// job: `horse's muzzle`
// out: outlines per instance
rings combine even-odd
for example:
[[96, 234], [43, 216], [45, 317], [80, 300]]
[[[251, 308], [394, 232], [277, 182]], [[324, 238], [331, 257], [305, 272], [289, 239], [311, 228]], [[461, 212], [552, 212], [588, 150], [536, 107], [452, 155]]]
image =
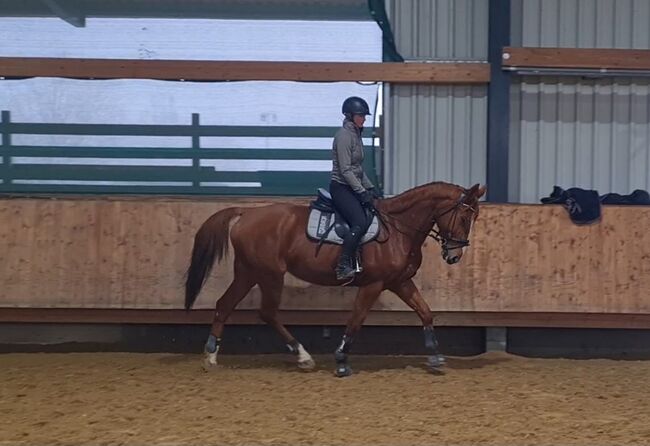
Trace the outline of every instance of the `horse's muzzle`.
[[443, 249], [442, 254], [443, 260], [445, 260], [447, 264], [452, 265], [458, 263], [460, 260], [461, 256], [460, 254], [456, 254], [457, 250], [453, 250]]
[[445, 259], [448, 264], [451, 265], [458, 263], [460, 260], [460, 256], [450, 256]]

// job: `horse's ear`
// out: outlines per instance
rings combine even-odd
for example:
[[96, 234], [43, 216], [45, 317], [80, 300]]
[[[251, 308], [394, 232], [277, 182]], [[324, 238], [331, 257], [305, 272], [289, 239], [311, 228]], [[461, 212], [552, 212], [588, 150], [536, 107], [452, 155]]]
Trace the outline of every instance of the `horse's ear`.
[[485, 193], [487, 189], [486, 186], [482, 186], [481, 187], [479, 183], [475, 183], [467, 192], [468, 196], [477, 197], [475, 198], [480, 199]]
[[470, 188], [466, 190], [467, 195], [470, 196], [474, 196], [478, 191], [480, 185], [478, 184], [480, 183], [476, 183]]

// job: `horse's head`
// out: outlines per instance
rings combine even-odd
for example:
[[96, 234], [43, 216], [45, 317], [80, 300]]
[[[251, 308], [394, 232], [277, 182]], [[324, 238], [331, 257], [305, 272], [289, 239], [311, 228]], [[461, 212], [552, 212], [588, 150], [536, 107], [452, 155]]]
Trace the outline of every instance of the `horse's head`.
[[469, 235], [473, 221], [478, 217], [479, 211], [479, 199], [486, 193], [486, 186], [481, 186], [477, 183], [469, 189], [459, 188], [459, 192], [453, 195], [447, 208], [438, 211], [438, 213], [434, 218], [438, 230], [434, 231], [435, 237], [441, 245], [443, 258], [449, 265], [454, 264], [459, 262], [463, 254], [463, 248], [469, 245]]

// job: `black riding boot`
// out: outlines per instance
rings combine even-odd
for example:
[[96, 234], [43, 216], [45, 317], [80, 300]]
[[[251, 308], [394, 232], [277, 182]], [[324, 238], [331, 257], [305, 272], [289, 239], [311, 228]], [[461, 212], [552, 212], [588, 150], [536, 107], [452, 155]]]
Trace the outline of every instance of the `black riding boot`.
[[336, 267], [336, 274], [337, 280], [345, 280], [353, 278], [356, 272], [356, 269], [353, 264], [354, 259], [346, 254], [341, 254], [338, 263]]
[[341, 280], [352, 279], [356, 272], [355, 258], [359, 242], [363, 234], [359, 226], [353, 226], [344, 239], [342, 252], [336, 270], [337, 280]]

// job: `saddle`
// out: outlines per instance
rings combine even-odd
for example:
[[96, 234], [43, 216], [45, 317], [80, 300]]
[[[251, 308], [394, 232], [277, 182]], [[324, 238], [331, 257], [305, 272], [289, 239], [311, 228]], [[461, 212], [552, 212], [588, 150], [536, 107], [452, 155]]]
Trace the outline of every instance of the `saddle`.
[[[330, 193], [322, 188], [318, 188], [317, 198], [310, 203], [310, 212], [307, 227], [307, 233], [308, 237], [321, 243], [328, 243], [342, 245], [344, 238], [350, 230], [349, 224], [345, 220], [335, 209]], [[377, 238], [379, 231], [379, 222], [377, 216], [372, 214], [367, 208], [365, 211], [368, 219], [372, 218], [371, 224], [361, 240], [360, 244], [364, 244]]]

